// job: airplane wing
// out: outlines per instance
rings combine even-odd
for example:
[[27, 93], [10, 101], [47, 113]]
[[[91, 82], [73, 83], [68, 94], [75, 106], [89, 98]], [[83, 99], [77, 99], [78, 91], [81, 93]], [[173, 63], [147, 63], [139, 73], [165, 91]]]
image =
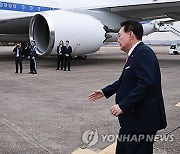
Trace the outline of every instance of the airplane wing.
[[31, 18], [33, 17], [34, 13], [16, 13], [12, 14], [13, 13], [9, 14], [0, 14], [0, 41], [4, 42], [9, 41], [15, 42], [18, 41], [27, 41], [29, 40], [29, 36], [28, 34], [29, 30], [29, 26]]
[[156, 0], [151, 0], [153, 1], [149, 3], [145, 3], [131, 4], [132, 3], [126, 4], [121, 4], [113, 6], [102, 7], [98, 7], [90, 9], [91, 10], [101, 10], [110, 12], [126, 18], [133, 19], [142, 20], [164, 18], [168, 16], [172, 18], [177, 19], [177, 17], [180, 21], [180, 1], [171, 1], [159, 2]]
[[10, 14], [11, 13], [7, 14], [8, 13], [4, 14], [0, 14], [0, 23], [3, 22], [5, 22], [9, 20], [14, 20], [22, 18], [26, 18], [31, 17], [35, 14], [33, 13], [21, 13], [23, 14], [19, 13], [16, 13], [12, 15], [12, 13]]

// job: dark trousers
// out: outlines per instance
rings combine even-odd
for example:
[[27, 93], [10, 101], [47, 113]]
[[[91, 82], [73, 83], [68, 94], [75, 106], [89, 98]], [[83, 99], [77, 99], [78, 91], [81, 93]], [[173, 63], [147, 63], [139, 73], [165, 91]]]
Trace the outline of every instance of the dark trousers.
[[64, 62], [63, 56], [62, 55], [60, 60], [61, 66], [61, 70], [63, 70]]
[[37, 73], [36, 64], [36, 60], [31, 58], [30, 61], [30, 72], [33, 73]]
[[64, 56], [64, 69], [65, 71], [68, 64], [68, 70], [70, 70], [70, 56]]
[[63, 68], [63, 56], [62, 55], [58, 55], [57, 58], [57, 69], [59, 70], [60, 65], [61, 67], [61, 71]]
[[22, 73], [22, 59], [18, 57], [15, 58], [16, 69], [16, 73], [18, 73], [18, 64], [20, 67], [20, 73]]
[[123, 132], [120, 128], [119, 135], [119, 136], [117, 140], [116, 153], [117, 154], [153, 154], [153, 148], [154, 138], [156, 134], [156, 132], [154, 132], [146, 134], [129, 133]]
[[60, 55], [57, 55], [57, 68], [59, 71], [61, 57]]

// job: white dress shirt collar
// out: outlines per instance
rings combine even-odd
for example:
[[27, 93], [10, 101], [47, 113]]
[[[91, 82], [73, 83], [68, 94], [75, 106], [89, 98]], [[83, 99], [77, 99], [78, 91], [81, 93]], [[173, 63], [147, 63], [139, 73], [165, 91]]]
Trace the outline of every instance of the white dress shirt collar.
[[130, 56], [133, 51], [138, 44], [142, 42], [143, 41], [139, 41], [134, 45], [133, 46], [130, 50], [129, 49], [128, 56]]

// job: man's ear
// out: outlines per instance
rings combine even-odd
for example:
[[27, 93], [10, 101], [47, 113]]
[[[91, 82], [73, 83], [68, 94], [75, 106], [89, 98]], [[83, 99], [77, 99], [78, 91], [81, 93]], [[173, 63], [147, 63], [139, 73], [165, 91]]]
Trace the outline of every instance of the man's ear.
[[134, 39], [134, 37], [136, 37], [132, 31], [129, 32], [130, 40]]

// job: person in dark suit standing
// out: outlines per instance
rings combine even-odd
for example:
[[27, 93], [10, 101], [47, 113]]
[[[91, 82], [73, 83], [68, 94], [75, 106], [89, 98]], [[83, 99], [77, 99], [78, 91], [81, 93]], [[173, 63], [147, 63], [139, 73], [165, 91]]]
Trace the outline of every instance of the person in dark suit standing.
[[68, 71], [70, 71], [70, 62], [72, 50], [72, 48], [69, 44], [69, 42], [67, 39], [66, 44], [64, 51], [64, 71], [66, 71], [66, 68], [68, 64]]
[[16, 69], [15, 73], [18, 73], [18, 64], [20, 67], [20, 73], [22, 73], [22, 52], [23, 50], [21, 46], [21, 43], [17, 43], [14, 49], [13, 50], [14, 54], [15, 52], [15, 59]]
[[29, 52], [30, 66], [30, 70], [29, 74], [37, 74], [37, 66], [36, 61], [37, 53], [36, 52], [37, 48], [35, 44], [35, 41], [33, 40], [32, 39], [31, 44], [29, 47]]
[[62, 40], [58, 43], [60, 44], [57, 46], [57, 66], [56, 70], [59, 70], [60, 64], [61, 66], [61, 70], [63, 70], [64, 56], [64, 54], [65, 50], [64, 52], [65, 48], [64, 43]]
[[121, 23], [121, 28], [118, 34], [118, 42], [120, 46], [121, 50], [127, 53], [129, 59], [127, 59], [121, 75], [119, 79], [113, 83], [100, 90], [96, 90], [89, 95], [89, 99], [94, 101], [104, 96], [107, 98], [111, 97], [113, 94], [117, 94], [115, 100], [117, 104], [112, 106], [111, 111], [112, 115], [117, 116], [121, 127], [119, 133], [119, 137], [117, 141], [116, 154], [153, 154], [153, 145], [154, 141], [153, 139], [158, 130], [164, 129], [167, 125], [166, 117], [161, 85], [161, 75], [158, 61], [156, 56], [152, 49], [147, 46], [141, 41], [143, 34], [143, 29], [142, 25], [138, 22], [133, 20], [129, 20]]

